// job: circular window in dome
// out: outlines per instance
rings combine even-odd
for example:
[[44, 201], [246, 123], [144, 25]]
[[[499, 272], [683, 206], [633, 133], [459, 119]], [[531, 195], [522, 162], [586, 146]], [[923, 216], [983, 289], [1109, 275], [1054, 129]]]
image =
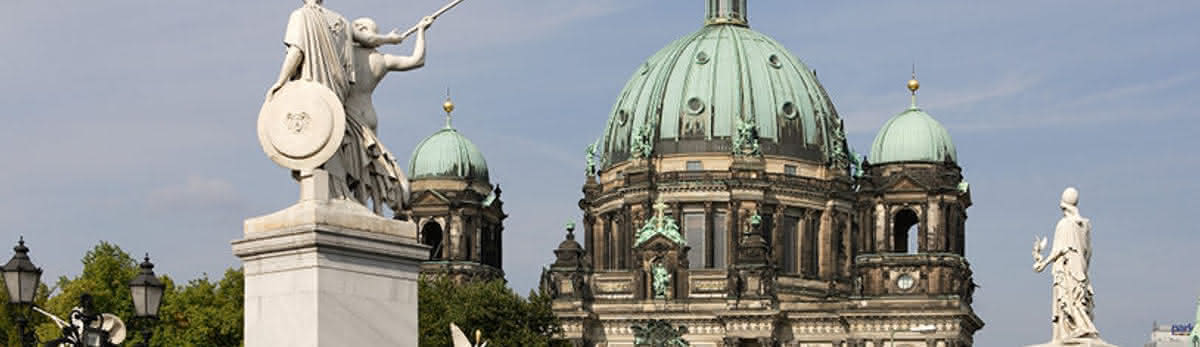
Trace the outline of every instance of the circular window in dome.
[[641, 67], [640, 70], [640, 74], [643, 75], [647, 74], [650, 70], [652, 65], [648, 62], [644, 62]]
[[784, 117], [788, 119], [794, 119], [798, 114], [797, 110], [793, 102], [788, 101], [783, 104], [781, 108], [781, 112]]
[[625, 125], [628, 119], [628, 113], [624, 110], [619, 110], [617, 113], [617, 118], [619, 125]]
[[687, 100], [686, 105], [689, 114], [696, 115], [704, 112], [705, 106], [704, 102], [700, 98], [696, 97], [693, 97]]
[[706, 53], [702, 51], [696, 54], [695, 59], [697, 64], [701, 64], [702, 65], [707, 63], [710, 59], [707, 53]]
[[781, 60], [778, 55], [774, 54], [772, 54], [768, 57], [768, 61], [769, 65], [777, 69], [781, 68], [782, 64]]

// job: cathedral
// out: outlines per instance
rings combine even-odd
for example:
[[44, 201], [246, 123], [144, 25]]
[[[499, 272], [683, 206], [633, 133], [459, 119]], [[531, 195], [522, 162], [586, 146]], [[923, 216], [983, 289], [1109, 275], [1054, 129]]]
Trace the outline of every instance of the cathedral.
[[[589, 146], [579, 228], [572, 224], [541, 279], [541, 291], [553, 297], [553, 310], [561, 321], [564, 338], [576, 346], [634, 346], [642, 343], [645, 321], [661, 320], [678, 329], [692, 346], [917, 346], [940, 347], [969, 346], [984, 323], [972, 310], [973, 278], [965, 253], [965, 222], [972, 199], [948, 131], [917, 104], [917, 79], [908, 82], [913, 101], [880, 127], [866, 158], [848, 149], [843, 121], [814, 72], [775, 40], [749, 28], [745, 0], [707, 0], [704, 26], [656, 52], [637, 68], [617, 98], [599, 138]], [[431, 188], [448, 184], [433, 180], [419, 185], [422, 170], [413, 166], [415, 210], [426, 244], [438, 245], [456, 235], [436, 236], [447, 225], [481, 225], [497, 232], [504, 215], [497, 205], [467, 203], [500, 191], [486, 183], [486, 171], [459, 167], [459, 176], [474, 178], [454, 197]], [[476, 261], [499, 268], [497, 251], [461, 253], [478, 239], [465, 238], [467, 247], [435, 246], [436, 266], [453, 267], [461, 261]]]

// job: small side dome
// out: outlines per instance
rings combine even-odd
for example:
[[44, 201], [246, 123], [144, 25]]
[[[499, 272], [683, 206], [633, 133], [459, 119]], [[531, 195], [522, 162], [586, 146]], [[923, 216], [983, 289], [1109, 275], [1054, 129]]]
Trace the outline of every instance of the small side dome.
[[897, 162], [942, 162], [946, 161], [957, 162], [956, 149], [947, 130], [938, 121], [922, 110], [915, 106], [889, 119], [877, 134], [874, 140], [868, 161], [872, 164], [879, 164]]
[[412, 180], [431, 178], [473, 179], [485, 181], [489, 180], [487, 163], [483, 155], [474, 144], [450, 125], [450, 114], [455, 106], [448, 100], [443, 106], [447, 113], [447, 119], [445, 127], [422, 141], [415, 148], [409, 162], [408, 171]]

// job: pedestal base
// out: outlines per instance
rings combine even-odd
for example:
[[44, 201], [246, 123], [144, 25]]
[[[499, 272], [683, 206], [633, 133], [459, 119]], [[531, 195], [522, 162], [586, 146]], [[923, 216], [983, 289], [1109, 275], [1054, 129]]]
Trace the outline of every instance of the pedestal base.
[[306, 200], [284, 210], [265, 216], [245, 220], [244, 239], [233, 242], [233, 252], [244, 262], [245, 284], [245, 347], [286, 346], [418, 346], [417, 296], [419, 263], [428, 256], [428, 248], [417, 242], [414, 223], [379, 217], [355, 202], [336, 200]]

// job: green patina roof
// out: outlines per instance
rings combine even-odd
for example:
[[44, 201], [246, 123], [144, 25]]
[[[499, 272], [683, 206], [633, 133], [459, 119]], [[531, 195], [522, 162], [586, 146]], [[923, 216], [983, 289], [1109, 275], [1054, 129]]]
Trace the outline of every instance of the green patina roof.
[[408, 169], [411, 179], [432, 178], [466, 178], [488, 180], [488, 167], [483, 155], [473, 143], [448, 124], [447, 126], [425, 139], [416, 146], [410, 159]]
[[[641, 65], [618, 96], [596, 152], [603, 156], [600, 167], [604, 168], [628, 159], [638, 130], [647, 127], [652, 130], [648, 139], [652, 146], [675, 141], [700, 140], [700, 144], [680, 144], [669, 150], [675, 152], [728, 152], [730, 138], [737, 134], [737, 126], [745, 118], [753, 121], [766, 154], [797, 155], [802, 152], [815, 159], [845, 156], [844, 132], [834, 107], [814, 72], [773, 39], [749, 28], [745, 22], [745, 1], [709, 0], [708, 22], [701, 29], [674, 42], [657, 52]], [[663, 153], [660, 148], [652, 148], [654, 153]]]
[[893, 117], [881, 128], [874, 140], [868, 160], [872, 164], [879, 164], [893, 162], [921, 161], [926, 162], [942, 162], [948, 160], [957, 163], [956, 149], [947, 130], [936, 120], [915, 105], [905, 111]]

